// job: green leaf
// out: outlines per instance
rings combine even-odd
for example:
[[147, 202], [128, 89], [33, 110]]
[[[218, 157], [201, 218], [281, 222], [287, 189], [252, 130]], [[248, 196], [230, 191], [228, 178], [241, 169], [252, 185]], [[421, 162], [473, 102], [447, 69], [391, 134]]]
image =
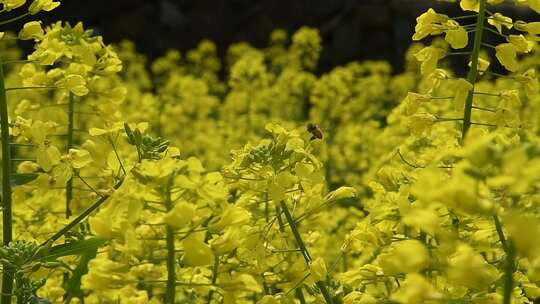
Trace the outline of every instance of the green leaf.
[[66, 292], [66, 298], [69, 299], [75, 296], [82, 297], [83, 295], [81, 288], [80, 289], [81, 284], [81, 280], [82, 276], [88, 272], [88, 264], [92, 259], [96, 257], [98, 249], [104, 242], [96, 246], [87, 248], [81, 255], [81, 258], [78, 265], [73, 272], [71, 277], [67, 283]]
[[[33, 181], [34, 180], [40, 175], [36, 173], [22, 173], [20, 174], [12, 174], [10, 177], [10, 183], [12, 187], [17, 186], [23, 185]], [[2, 187], [0, 185], [0, 191]]]
[[95, 238], [90, 239], [82, 240], [74, 242], [59, 245], [52, 247], [48, 254], [42, 257], [41, 256], [41, 260], [46, 261], [54, 260], [60, 257], [68, 256], [73, 255], [84, 255], [89, 250], [102, 246], [106, 241], [105, 239]]
[[11, 175], [10, 179], [12, 187], [13, 186], [17, 186], [26, 184], [36, 179], [39, 175], [36, 173], [22, 173], [20, 174], [15, 174]]
[[128, 143], [132, 145], [136, 144], [135, 143], [135, 140], [133, 132], [127, 123], [124, 123], [124, 125], [125, 131], [128, 137]]

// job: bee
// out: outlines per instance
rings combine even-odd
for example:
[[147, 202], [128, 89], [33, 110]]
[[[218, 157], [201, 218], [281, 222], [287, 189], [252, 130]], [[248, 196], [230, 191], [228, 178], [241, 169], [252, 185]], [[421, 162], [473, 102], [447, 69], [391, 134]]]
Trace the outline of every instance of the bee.
[[323, 137], [323, 133], [321, 129], [318, 125], [312, 123], [308, 123], [307, 127], [307, 131], [311, 133], [312, 135], [311, 139], [309, 140], [322, 139]]

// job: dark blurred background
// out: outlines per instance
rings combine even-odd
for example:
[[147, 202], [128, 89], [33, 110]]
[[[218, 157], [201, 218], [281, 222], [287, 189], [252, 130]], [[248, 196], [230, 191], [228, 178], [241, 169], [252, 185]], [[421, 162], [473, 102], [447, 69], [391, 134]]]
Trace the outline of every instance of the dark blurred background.
[[[135, 42], [138, 50], [153, 58], [162, 55], [167, 49], [174, 48], [184, 51], [195, 47], [199, 41], [206, 38], [213, 40], [222, 56], [230, 44], [235, 42], [246, 41], [257, 47], [265, 47], [272, 29], [282, 28], [292, 33], [300, 27], [306, 25], [318, 28], [323, 38], [323, 52], [320, 62], [319, 71], [325, 71], [335, 66], [354, 60], [379, 59], [389, 60], [397, 72], [402, 68], [404, 53], [411, 41], [411, 37], [414, 31], [415, 18], [429, 7], [435, 7], [438, 12], [453, 15], [461, 14], [457, 4], [431, 0], [64, 0], [59, 8], [50, 13], [43, 13], [39, 16], [45, 23], [60, 20], [74, 22], [83, 21], [86, 28], [92, 28], [105, 37], [106, 42], [116, 42], [125, 38]], [[510, 12], [512, 16], [528, 20], [535, 17], [531, 10], [524, 8]], [[502, 11], [509, 9], [501, 6]]]

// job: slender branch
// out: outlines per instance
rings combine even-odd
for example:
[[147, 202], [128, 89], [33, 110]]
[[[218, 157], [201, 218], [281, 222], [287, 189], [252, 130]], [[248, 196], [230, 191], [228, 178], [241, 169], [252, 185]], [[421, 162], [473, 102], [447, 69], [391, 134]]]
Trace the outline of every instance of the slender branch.
[[301, 252], [301, 250], [299, 249], [272, 249], [271, 252], [274, 253], [280, 253], [297, 252]]
[[413, 168], [424, 168], [426, 167], [416, 165], [411, 163], [405, 159], [403, 155], [401, 153], [399, 149], [397, 149], [396, 153], [397, 153], [401, 160], [403, 162], [407, 165]]
[[[81, 222], [94, 211], [100, 207], [111, 195], [105, 195], [96, 201], [89, 207], [60, 230], [50, 237], [44, 242], [43, 241], [42, 246], [52, 243], [57, 240], [64, 235]], [[123, 183], [123, 179], [119, 180], [113, 187], [114, 190], [118, 189]]]
[[290, 293], [294, 290], [295, 290], [301, 286], [304, 282], [311, 274], [309, 273], [307, 273], [300, 281], [285, 293], [285, 295], [291, 294]]
[[[421, 166], [413, 164], [404, 158], [404, 157], [401, 153], [399, 149], [396, 150], [398, 151], [396, 151], [402, 162], [403, 162], [407, 165], [413, 168], [426, 168], [423, 166]], [[436, 168], [443, 169], [451, 169], [454, 167], [452, 166], [439, 166]]]
[[469, 15], [466, 15], [454, 17], [450, 18], [453, 20], [457, 20], [468, 19], [474, 18], [478, 16], [478, 14], [473, 14]]
[[485, 92], [473, 92], [474, 95], [480, 95], [487, 96], [496, 97], [500, 97], [500, 94], [489, 93]]
[[21, 19], [26, 17], [30, 15], [29, 12], [28, 12], [19, 16], [9, 19], [2, 21], [0, 21], [0, 25], [4, 25], [9, 23], [14, 22]]
[[473, 53], [469, 52], [452, 52], [445, 55], [449, 56], [453, 56], [466, 55], [470, 55]]
[[[281, 200], [280, 205], [281, 207], [296, 241], [297, 244], [300, 249], [305, 261], [307, 265], [310, 265], [312, 259], [306, 246], [298, 230], [295, 222], [285, 202]], [[327, 304], [333, 304], [333, 300], [329, 292], [325, 281], [317, 281], [316, 284], [324, 298]]]
[[336, 259], [329, 268], [328, 271], [328, 273], [330, 273], [334, 271], [336, 269], [339, 262], [345, 256], [345, 252], [342, 250]]
[[6, 88], [5, 91], [25, 90], [26, 89], [55, 89], [58, 87], [52, 86], [29, 86], [27, 87], [18, 87]]
[[78, 174], [78, 172], [74, 172], [74, 173], [87, 187], [97, 195], [100, 197], [102, 197], [102, 195], [93, 187], [88, 183], [86, 181], [83, 177]]
[[462, 118], [447, 118], [441, 117], [443, 118], [438, 118], [434, 121], [437, 122], [442, 122], [457, 121], [461, 121], [464, 119]]
[[481, 43], [481, 45], [489, 48], [495, 49], [497, 47], [491, 44], [487, 43], [483, 42], [485, 43]]
[[501, 37], [506, 39], [507, 37], [507, 35], [502, 34], [498, 32], [498, 31], [488, 27], [485, 27], [485, 29]]
[[484, 107], [472, 106], [473, 109], [475, 109], [483, 111], [492, 112], [496, 112], [496, 110], [494, 109], [486, 108]]
[[496, 127], [497, 125], [485, 123], [473, 122], [469, 123], [472, 125], [488, 126], [491, 127]]
[[486, 71], [485, 73], [487, 73], [487, 74], [499, 77], [508, 78], [515, 79], [515, 77], [511, 76], [505, 75], [498, 73], [490, 71]]
[[[121, 169], [124, 175], [126, 174], [126, 171], [124, 166], [122, 162], [113, 140], [110, 138], [109, 137], [109, 141], [112, 147], [116, 157], [119, 163]], [[137, 151], [139, 155], [139, 150], [137, 146]], [[139, 157], [139, 163], [140, 161], [140, 156]]]
[[28, 63], [37, 62], [34, 60], [8, 60], [1, 63], [4, 65], [11, 64]]

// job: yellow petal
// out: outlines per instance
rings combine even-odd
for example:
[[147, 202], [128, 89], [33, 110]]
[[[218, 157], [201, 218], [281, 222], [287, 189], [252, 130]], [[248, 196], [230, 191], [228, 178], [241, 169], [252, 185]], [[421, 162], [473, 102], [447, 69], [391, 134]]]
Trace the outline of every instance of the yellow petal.
[[504, 43], [496, 46], [496, 56], [500, 63], [509, 71], [514, 72], [518, 70], [517, 53], [516, 47], [510, 43]]
[[203, 242], [204, 235], [200, 234], [192, 234], [183, 241], [184, 253], [183, 261], [186, 265], [191, 266], [203, 266], [212, 264], [214, 261], [214, 255], [209, 245]]
[[33, 21], [26, 23], [23, 27], [23, 28], [19, 33], [19, 38], [22, 40], [29, 40], [31, 39], [38, 40], [42, 38], [44, 33], [43, 29], [41, 27], [41, 22], [37, 21]]
[[468, 43], [468, 35], [465, 29], [456, 22], [452, 20], [450, 20], [446, 23], [449, 28], [446, 32], [445, 39], [450, 45], [453, 49], [460, 49], [466, 47]]
[[459, 113], [460, 113], [464, 110], [465, 104], [466, 99], [469, 93], [472, 89], [473, 85], [466, 80], [462, 78], [461, 78], [456, 81], [454, 88], [455, 95], [453, 100], [454, 106], [454, 110]]

